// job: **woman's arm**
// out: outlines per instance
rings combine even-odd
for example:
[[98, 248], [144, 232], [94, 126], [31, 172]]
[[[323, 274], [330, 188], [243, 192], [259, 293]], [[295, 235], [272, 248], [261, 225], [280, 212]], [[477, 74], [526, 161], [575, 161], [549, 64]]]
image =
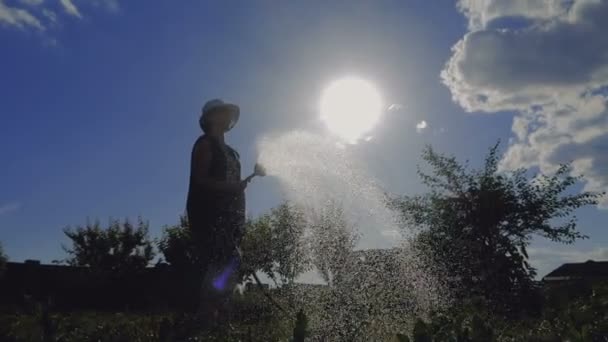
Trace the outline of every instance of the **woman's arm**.
[[233, 183], [224, 181], [219, 181], [215, 180], [210, 177], [210, 171], [212, 152], [211, 145], [207, 140], [203, 140], [195, 147], [193, 164], [194, 179], [197, 183], [210, 190], [233, 193], [243, 191], [248, 183], [246, 182]]

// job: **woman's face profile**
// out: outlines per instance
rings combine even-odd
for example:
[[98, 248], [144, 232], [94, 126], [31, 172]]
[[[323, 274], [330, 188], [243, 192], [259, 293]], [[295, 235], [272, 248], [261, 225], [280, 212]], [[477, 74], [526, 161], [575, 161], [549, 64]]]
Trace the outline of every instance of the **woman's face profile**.
[[231, 122], [231, 117], [230, 113], [227, 109], [223, 109], [219, 108], [221, 109], [216, 109], [209, 113], [207, 119], [210, 125], [221, 128], [224, 130], [228, 129]]

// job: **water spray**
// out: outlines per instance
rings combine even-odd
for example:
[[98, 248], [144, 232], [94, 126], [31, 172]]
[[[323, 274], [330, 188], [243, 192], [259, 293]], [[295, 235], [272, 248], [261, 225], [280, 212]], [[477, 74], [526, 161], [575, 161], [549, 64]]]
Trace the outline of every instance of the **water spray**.
[[[235, 270], [235, 265], [233, 261], [224, 271], [224, 272], [213, 281], [213, 286], [217, 289], [223, 289], [225, 285], [227, 279]], [[267, 292], [262, 283], [254, 271], [252, 275], [259, 288], [263, 294], [267, 297], [267, 299], [281, 311], [286, 314], [290, 315], [292, 313], [289, 312], [281, 305]], [[256, 163], [254, 167], [254, 172], [243, 180], [248, 183], [255, 177], [258, 176], [263, 177], [267, 174], [266, 170], [260, 163]], [[243, 254], [239, 246], [232, 240], [234, 244], [236, 252], [241, 260], [243, 259]], [[229, 236], [230, 240], [234, 237]]]
[[[281, 305], [271, 296], [269, 292], [267, 292], [262, 283], [256, 274], [256, 272], [252, 272], [252, 275], [260, 290], [267, 298], [267, 299], [281, 311], [286, 314], [291, 314]], [[258, 176], [263, 177], [267, 175], [266, 169], [260, 163], [256, 163], [254, 167], [253, 173], [243, 180], [248, 183], [255, 177]], [[239, 246], [235, 242], [236, 251], [240, 258], [243, 259], [243, 255], [241, 250]]]

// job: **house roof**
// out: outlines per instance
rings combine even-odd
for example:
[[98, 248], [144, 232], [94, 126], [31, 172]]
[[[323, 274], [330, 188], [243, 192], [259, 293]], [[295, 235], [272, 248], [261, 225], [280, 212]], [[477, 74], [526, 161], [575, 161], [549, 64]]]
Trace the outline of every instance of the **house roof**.
[[582, 263], [567, 263], [562, 265], [545, 276], [543, 280], [549, 281], [554, 280], [561, 280], [581, 278], [608, 278], [608, 261], [597, 261], [589, 260]]

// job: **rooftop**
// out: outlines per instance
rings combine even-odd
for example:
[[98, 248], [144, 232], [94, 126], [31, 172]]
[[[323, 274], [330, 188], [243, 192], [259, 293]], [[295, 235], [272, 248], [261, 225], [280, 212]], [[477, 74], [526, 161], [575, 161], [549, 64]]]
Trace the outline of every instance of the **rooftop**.
[[562, 265], [545, 276], [542, 280], [548, 281], [574, 279], [587, 278], [603, 278], [608, 279], [608, 261], [597, 261], [589, 260], [582, 263], [567, 263]]

